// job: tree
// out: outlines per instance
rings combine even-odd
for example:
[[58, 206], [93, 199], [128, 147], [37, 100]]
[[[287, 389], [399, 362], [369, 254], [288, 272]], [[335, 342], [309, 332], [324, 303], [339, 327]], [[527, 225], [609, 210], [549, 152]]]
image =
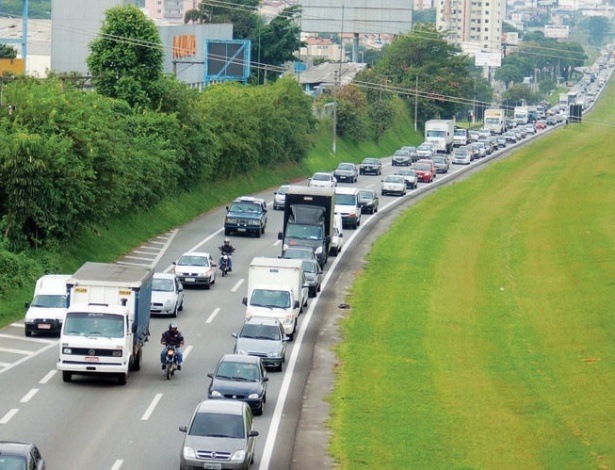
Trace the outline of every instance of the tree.
[[17, 50], [11, 46], [6, 44], [0, 44], [0, 59], [13, 59], [17, 57]]
[[141, 10], [133, 5], [108, 9], [99, 37], [90, 44], [91, 53], [87, 59], [88, 66], [94, 77], [93, 82], [98, 92], [106, 96], [125, 100], [132, 106], [156, 106], [160, 96], [159, 81], [162, 77], [163, 55], [161, 42], [155, 24], [145, 16]]
[[203, 2], [198, 6], [203, 15], [207, 15], [212, 23], [233, 23], [233, 39], [247, 39], [253, 37], [253, 32], [257, 30], [260, 19], [257, 13], [259, 6], [259, 0], [232, 0], [228, 2], [223, 2], [209, 3]]
[[605, 16], [591, 16], [581, 21], [580, 27], [585, 30], [587, 30], [588, 38], [588, 44], [596, 46], [600, 46], [604, 44], [606, 39], [611, 31], [612, 27], [610, 22]]

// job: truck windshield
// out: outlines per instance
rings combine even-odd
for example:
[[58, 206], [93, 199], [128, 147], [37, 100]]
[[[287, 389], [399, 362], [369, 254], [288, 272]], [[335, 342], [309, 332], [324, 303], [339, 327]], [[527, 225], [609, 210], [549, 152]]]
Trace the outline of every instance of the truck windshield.
[[445, 138], [446, 136], [446, 131], [442, 130], [427, 130], [426, 133], [426, 137]]
[[290, 307], [290, 293], [287, 291], [270, 290], [260, 289], [255, 289], [252, 293], [250, 301], [250, 305], [255, 306], [286, 309]]
[[36, 295], [32, 302], [31, 306], [35, 307], [50, 308], [67, 308], [67, 296], [63, 295]]
[[322, 240], [323, 236], [323, 227], [321, 226], [304, 225], [294, 224], [287, 224], [286, 237], [291, 238], [309, 240]]
[[124, 337], [124, 324], [123, 317], [119, 315], [109, 314], [99, 314], [75, 312], [71, 312], [66, 317], [63, 328], [63, 334], [67, 336], [80, 336], [97, 337], [120, 338]]

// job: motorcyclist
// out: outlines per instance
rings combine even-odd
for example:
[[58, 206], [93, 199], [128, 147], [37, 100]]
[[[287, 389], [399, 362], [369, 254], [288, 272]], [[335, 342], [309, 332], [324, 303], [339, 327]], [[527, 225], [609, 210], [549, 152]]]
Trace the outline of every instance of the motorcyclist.
[[230, 243], [230, 239], [225, 237], [223, 245], [222, 245], [217, 248], [221, 251], [221, 255], [219, 259], [219, 266], [221, 266], [223, 257], [224, 254], [228, 255], [228, 271], [232, 271], [232, 254], [235, 250], [235, 249]]
[[184, 344], [184, 336], [178, 331], [177, 324], [173, 323], [170, 323], [168, 329], [162, 333], [161, 342], [164, 347], [161, 352], [160, 358], [163, 371], [165, 367], [166, 354], [170, 346], [174, 346], [176, 352], [178, 363], [178, 370], [181, 370], [181, 365], [183, 361], [183, 355], [182, 348]]

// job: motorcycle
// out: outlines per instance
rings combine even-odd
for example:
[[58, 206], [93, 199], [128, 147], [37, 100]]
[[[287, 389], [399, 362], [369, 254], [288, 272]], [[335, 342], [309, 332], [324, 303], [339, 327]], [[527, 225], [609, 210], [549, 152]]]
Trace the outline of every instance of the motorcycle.
[[173, 376], [175, 371], [178, 370], [178, 357], [176, 349], [174, 346], [168, 346], [165, 358], [165, 372], [167, 380], [170, 380], [171, 376]]
[[222, 252], [221, 251], [221, 255], [219, 263], [219, 267], [222, 273], [223, 277], [227, 275], [230, 270], [230, 255], [226, 253]]

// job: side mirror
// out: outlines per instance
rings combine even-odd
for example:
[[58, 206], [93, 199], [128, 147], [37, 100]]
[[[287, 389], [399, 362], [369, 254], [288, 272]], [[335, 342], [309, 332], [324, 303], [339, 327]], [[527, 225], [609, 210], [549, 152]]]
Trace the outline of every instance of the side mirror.
[[218, 264], [214, 261], [212, 261], [211, 264], [212, 267], [216, 267], [217, 265]]
[[214, 375], [213, 373], [208, 373], [207, 376], [208, 377], [213, 379]]
[[187, 432], [187, 426], [179, 426], [179, 431], [185, 433]]
[[239, 337], [238, 336], [238, 334], [236, 333], [232, 333], [231, 336], [235, 338]]
[[294, 302], [294, 307], [292, 308], [297, 309], [299, 308], [299, 302], [298, 300]]
[[137, 323], [135, 322], [133, 322], [131, 326], [131, 330], [133, 334], [136, 334], [137, 330]]
[[229, 210], [229, 206], [228, 205], [226, 206], [225, 207], [227, 213]]
[[283, 238], [283, 234], [282, 232], [278, 232], [278, 240], [283, 240], [284, 236]]
[[255, 437], [259, 435], [259, 432], [254, 430], [252, 430], [248, 433], [248, 437]]
[[27, 310], [30, 306], [30, 303], [25, 303], [25, 307]]
[[242, 302], [243, 305], [247, 306], [247, 297], [243, 297]]

